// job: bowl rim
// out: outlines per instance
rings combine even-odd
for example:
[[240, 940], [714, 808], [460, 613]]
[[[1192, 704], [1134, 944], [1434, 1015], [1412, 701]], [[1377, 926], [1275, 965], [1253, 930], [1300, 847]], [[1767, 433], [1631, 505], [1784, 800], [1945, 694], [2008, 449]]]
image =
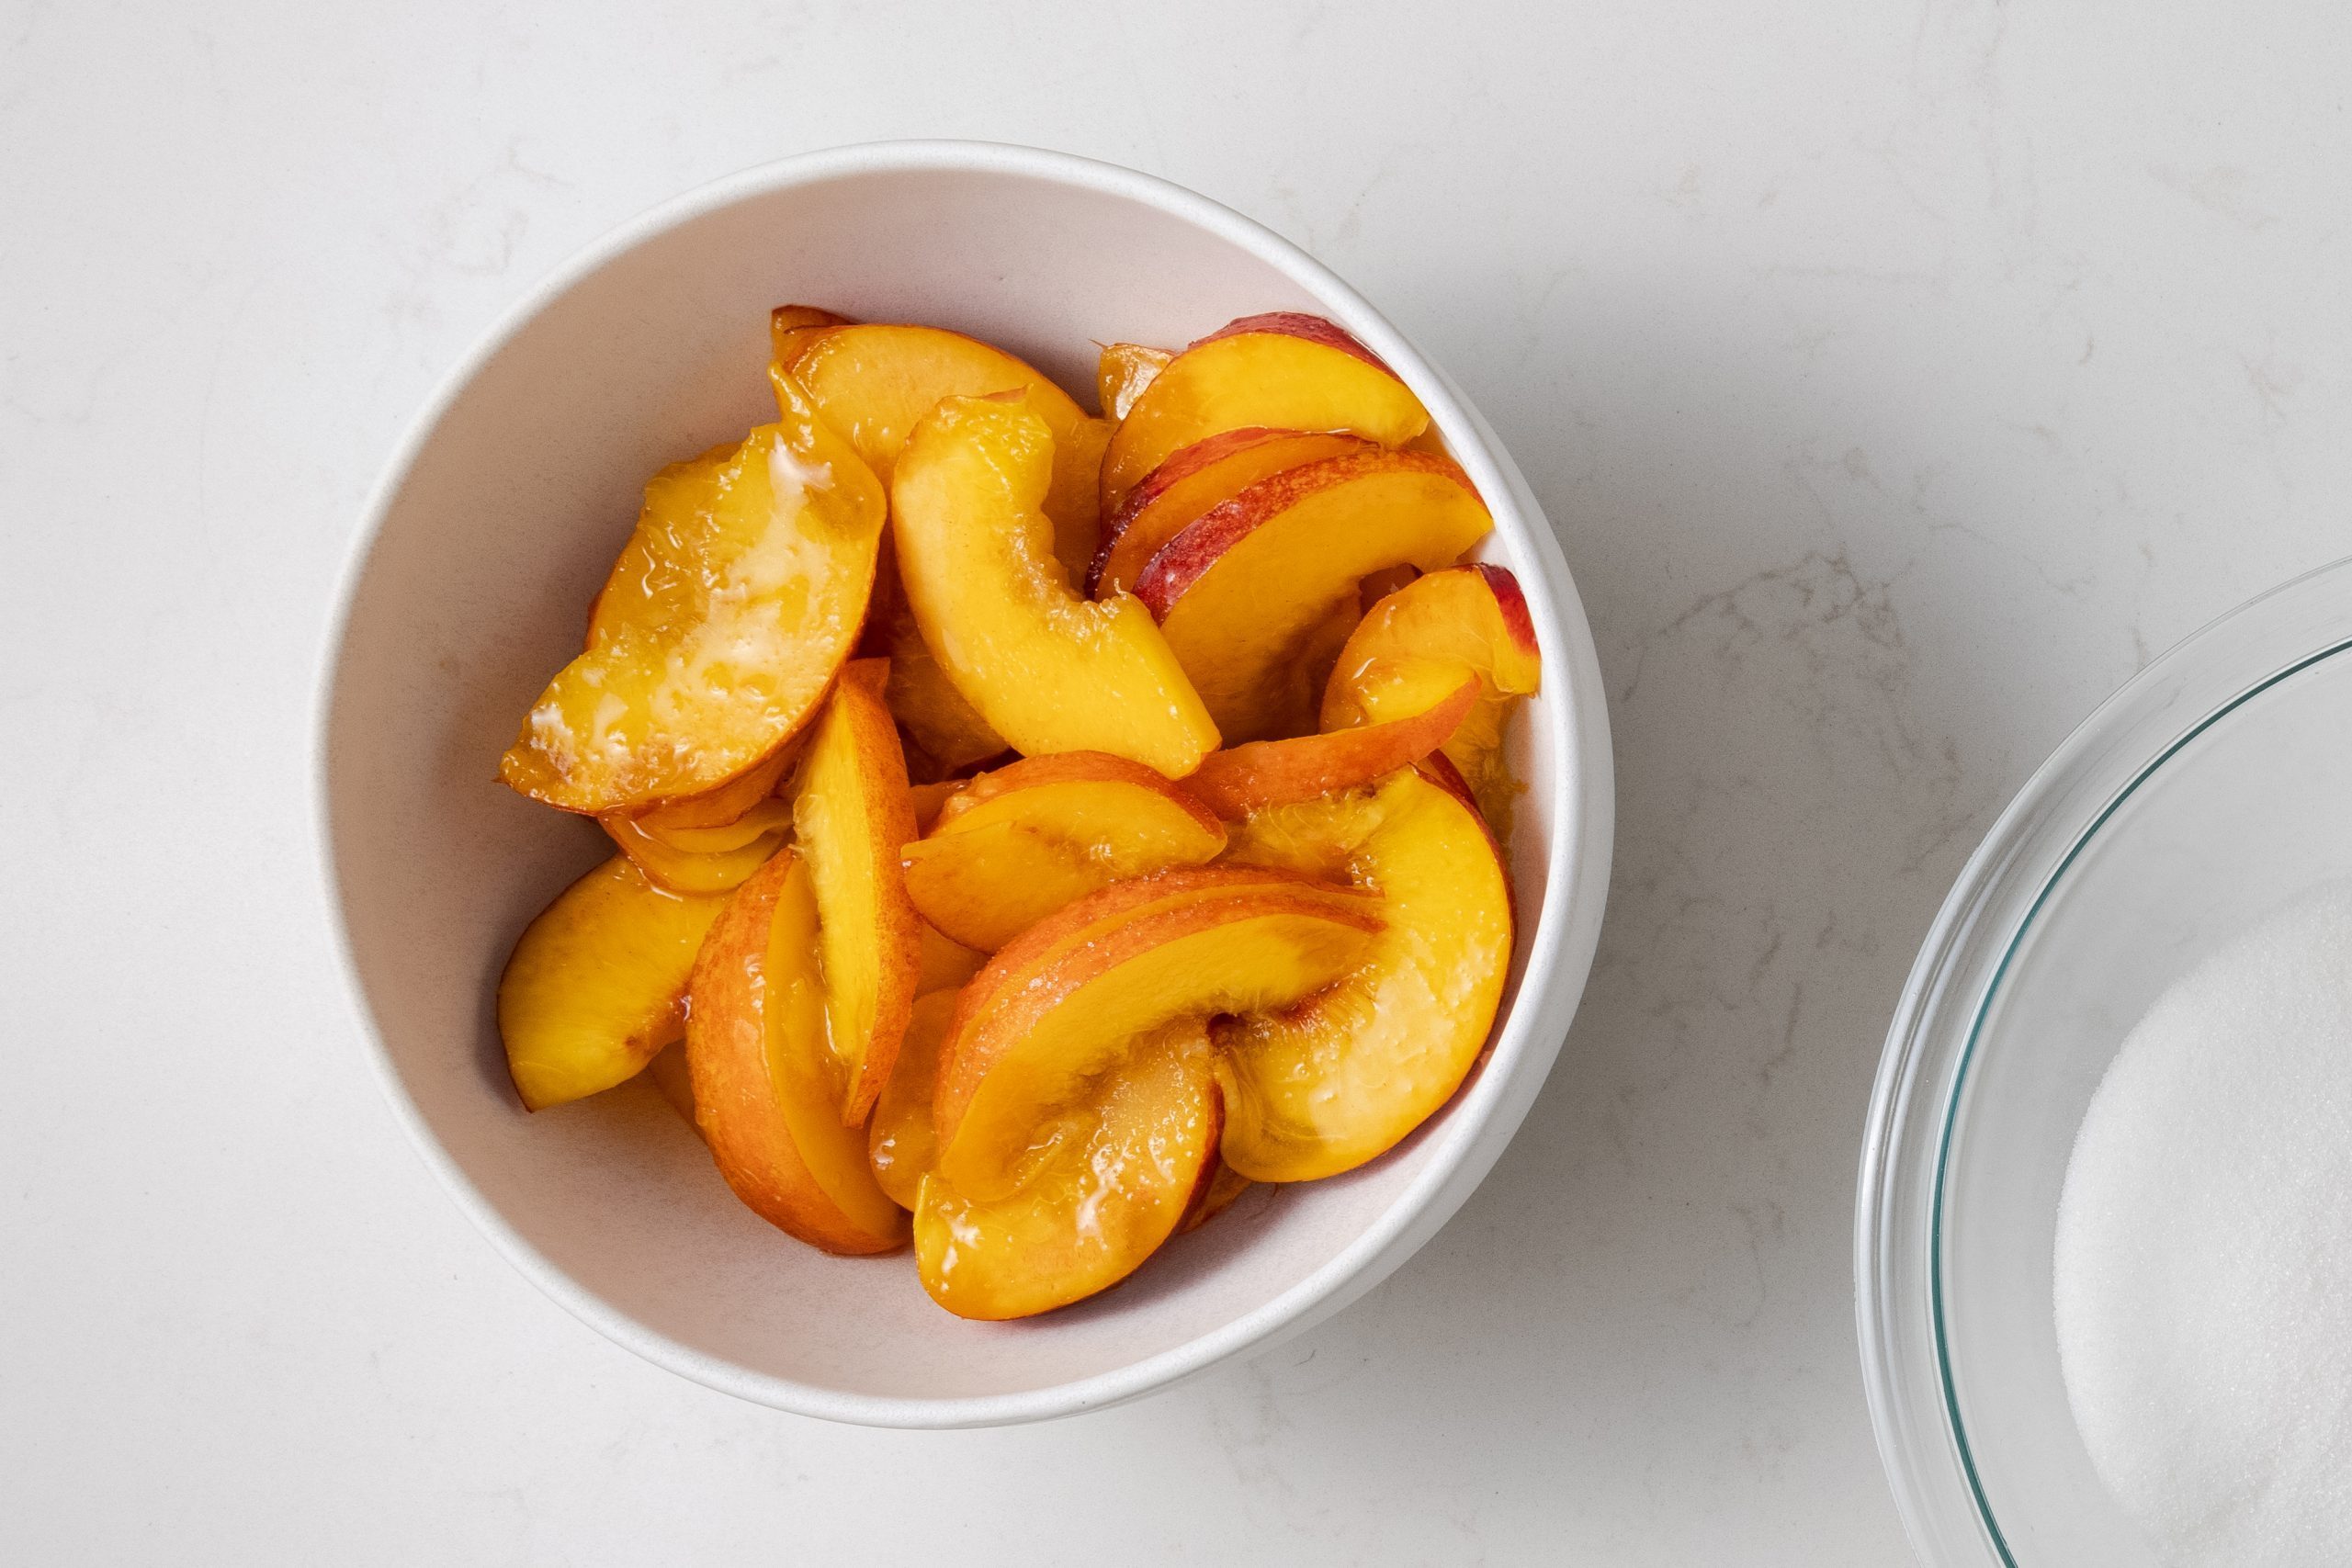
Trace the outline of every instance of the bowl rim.
[[[1115, 164], [1039, 148], [976, 141], [903, 140], [842, 145], [763, 163], [685, 191], [610, 229], [528, 287], [444, 374], [411, 420], [368, 494], [341, 566], [314, 675], [311, 760], [312, 853], [328, 911], [333, 958], [374, 1076], [413, 1148], [453, 1201], [503, 1257], [545, 1294], [602, 1335], [659, 1366], [723, 1393], [797, 1414], [867, 1426], [920, 1428], [997, 1426], [1055, 1418], [1141, 1398], [1305, 1329], [1371, 1289], [1437, 1231], [1490, 1168], [1540, 1090], [1581, 997], [1596, 953], [1613, 842], [1613, 774], [1604, 694], [1589, 624], [1558, 543], [1525, 481], [1485, 421], [1455, 387], [1355, 290], [1295, 244], [1238, 212], [1173, 183]], [[550, 305], [600, 268], [665, 232], [734, 204], [794, 187], [873, 175], [911, 172], [1013, 175], [1130, 200], [1190, 222], [1288, 276], [1413, 387], [1493, 508], [1513, 553], [1546, 656], [1547, 678], [1561, 686], [1553, 833], [1525, 970], [1475, 1080], [1461, 1092], [1426, 1166], [1365, 1230], [1314, 1272], [1260, 1305], [1172, 1348], [1080, 1378], [1010, 1393], [935, 1397], [858, 1393], [758, 1371], [685, 1345], [608, 1303], [537, 1249], [473, 1184], [436, 1136], [400, 1077], [363, 981], [346, 919], [335, 849], [330, 744], [337, 679], [357, 596], [389, 513], [450, 409], [489, 362]]]
[[[2069, 869], [2128, 799], [2194, 740], [2256, 696], [2352, 647], [2352, 628], [2336, 603], [2352, 584], [2352, 556], [2299, 573], [2207, 622], [2128, 680], [2072, 731], [2013, 797], [1956, 879], [1915, 960], [1887, 1033], [1862, 1139], [1856, 1203], [1854, 1266], [1859, 1346], [1877, 1450], [1913, 1546], [1926, 1562], [2016, 1565], [2018, 1560], [1984, 1485], [1959, 1403], [1946, 1329], [1943, 1242], [1946, 1189], [1953, 1136], [1987, 1016], [2018, 950]], [[2314, 606], [2335, 627], [2318, 637], [2296, 616]], [[2217, 651], [2232, 656], [2220, 667], [2207, 661]]]

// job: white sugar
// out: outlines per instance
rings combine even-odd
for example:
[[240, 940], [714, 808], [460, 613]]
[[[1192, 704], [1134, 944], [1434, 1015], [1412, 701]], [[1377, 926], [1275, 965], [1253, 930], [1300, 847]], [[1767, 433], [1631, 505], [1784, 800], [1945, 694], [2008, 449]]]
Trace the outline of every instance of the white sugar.
[[2225, 947], [2170, 987], [2130, 1035], [2090, 1103], [2072, 1156], [2057, 1218], [2054, 1292], [2057, 1333], [2066, 1388], [2086, 1448], [2107, 1486], [2168, 1564], [2267, 1568], [2352, 1562], [2352, 885], [2335, 885], [2298, 901]]

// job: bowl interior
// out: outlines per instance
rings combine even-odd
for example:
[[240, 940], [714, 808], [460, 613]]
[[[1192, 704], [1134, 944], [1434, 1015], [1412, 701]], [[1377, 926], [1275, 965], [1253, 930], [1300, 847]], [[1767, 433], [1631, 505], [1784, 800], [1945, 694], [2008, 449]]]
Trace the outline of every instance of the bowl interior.
[[[1381, 1220], [1442, 1150], [1464, 1098], [1392, 1156], [1349, 1177], [1283, 1192], [1260, 1191], [1097, 1301], [1029, 1324], [982, 1327], [956, 1321], [926, 1301], [907, 1259], [837, 1260], [784, 1238], [734, 1201], [684, 1123], [641, 1083], [537, 1116], [524, 1113], [508, 1086], [491, 1011], [494, 983], [514, 937], [566, 881], [611, 852], [594, 827], [524, 802], [493, 781], [494, 761], [545, 679], [577, 649], [586, 604], [632, 525], [642, 482], [658, 467], [774, 417], [764, 379], [766, 310], [786, 300], [819, 303], [858, 317], [955, 325], [1028, 356], [1091, 405], [1096, 342], [1182, 343], [1241, 313], [1283, 308], [1349, 314], [1228, 239], [1128, 195], [1011, 171], [882, 169], [756, 190], [645, 234], [562, 288], [482, 362], [420, 441], [356, 585], [328, 701], [325, 784], [331, 855], [353, 961], [398, 1089], [494, 1237], [558, 1296], [641, 1351], [752, 1396], [808, 1408], [804, 1391], [873, 1399], [980, 1400], [1057, 1388], [1175, 1350], [1285, 1298]], [[1565, 696], [1547, 694], [1515, 728], [1520, 776], [1529, 784], [1511, 848], [1522, 919], [1513, 991], [1536, 928], [1558, 798]], [[1487, 554], [1541, 579], [1509, 494], [1491, 494], [1501, 527]], [[1548, 592], [1532, 580], [1529, 593], [1549, 654], [1556, 625]]]
[[2337, 650], [2297, 664], [2226, 707], [2145, 774], [2091, 831], [2024, 925], [1984, 1006], [1956, 1099], [1942, 1170], [1937, 1303], [1947, 1393], [1996, 1550], [2012, 1562], [2136, 1566], [2154, 1562], [2145, 1542], [2109, 1497], [2078, 1436], [2059, 1369], [2052, 1292], [2056, 1209], [2073, 1145], [2089, 1100], [2123, 1039], [2166, 986], [2267, 913], [2319, 884], [2352, 874], [2352, 813], [2345, 809], [2345, 781], [2352, 778], [2352, 656]]

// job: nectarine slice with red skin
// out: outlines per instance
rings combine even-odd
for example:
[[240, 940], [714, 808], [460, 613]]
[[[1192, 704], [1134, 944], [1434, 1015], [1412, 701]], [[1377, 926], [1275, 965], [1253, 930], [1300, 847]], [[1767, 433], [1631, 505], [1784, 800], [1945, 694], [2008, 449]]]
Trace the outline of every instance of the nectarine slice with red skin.
[[1056, 553], [1072, 575], [1082, 572], [1096, 550], [1099, 521], [1098, 474], [1111, 423], [1089, 415], [1058, 386], [1023, 361], [973, 337], [939, 328], [904, 324], [862, 323], [798, 332], [778, 367], [798, 379], [823, 415], [854, 444], [887, 487], [909, 434], [944, 399], [1022, 390], [1053, 438], [1053, 475], [1042, 504], [1055, 529]]
[[1095, 603], [1080, 598], [1051, 549], [1051, 527], [1040, 507], [1050, 476], [1053, 445], [1047, 424], [1017, 394], [1009, 399], [948, 398], [914, 429], [894, 471], [892, 513], [900, 576], [922, 635], [951, 679], [991, 728], [1026, 755], [1094, 750], [1123, 756], [1175, 778], [1188, 773], [1218, 744], [1216, 728], [1148, 611], [1125, 595]]
[[520, 792], [562, 809], [591, 814], [643, 807], [714, 790], [771, 759], [809, 718], [854, 645], [871, 592], [886, 504], [881, 488], [857, 455], [802, 402], [788, 401], [785, 416], [732, 448], [666, 468], [648, 484], [641, 519], [601, 593], [587, 649], [560, 672], [531, 708], [516, 741], [501, 761], [500, 777]]
[[1103, 416], [1113, 421], [1122, 420], [1148, 384], [1175, 356], [1173, 351], [1123, 342], [1102, 344], [1098, 363], [1097, 385], [1099, 406]]
[[862, 1125], [888, 1077], [907, 1024], [921, 969], [921, 924], [900, 874], [899, 849], [915, 833], [914, 812], [897, 732], [882, 702], [883, 660], [857, 660], [845, 668], [808, 742], [794, 784], [793, 811], [798, 851], [807, 864], [819, 912], [819, 942], [828, 1040], [842, 1066], [844, 1092], [839, 1113], [846, 1124]]
[[1142, 765], [1101, 752], [1074, 752], [1025, 760], [979, 778], [947, 801], [925, 836], [905, 847], [903, 859], [910, 895], [923, 916], [956, 942], [991, 953], [1047, 915], [1110, 884], [1172, 867], [1207, 863], [1225, 849], [1226, 832], [1216, 816], [1192, 795]]
[[616, 855], [571, 885], [530, 923], [517, 942], [500, 979], [496, 1002], [499, 1028], [515, 1088], [527, 1109], [541, 1110], [608, 1089], [632, 1077], [683, 1032], [687, 982], [697, 949], [727, 900], [673, 893], [653, 883], [626, 857]]
[[1236, 821], [1265, 807], [1296, 803], [1362, 785], [1419, 761], [1443, 745], [1471, 711], [1479, 695], [1478, 681], [1464, 671], [1453, 692], [1425, 710], [1391, 721], [1316, 735], [1250, 743], [1213, 753], [1183, 786], [1220, 818]]
[[1203, 514], [1256, 483], [1290, 468], [1374, 446], [1362, 438], [1337, 433], [1313, 433], [1252, 428], [1222, 433], [1178, 450], [1129, 492], [1116, 513], [1104, 520], [1102, 546], [1088, 572], [1086, 590], [1091, 597], [1132, 589], [1158, 550]]
[[1120, 1281], [1153, 1255], [1211, 1185], [1220, 1129], [1219, 1093], [1201, 1021], [1186, 1019], [1133, 1044], [1126, 1063], [1073, 1103], [1054, 1109], [1035, 1131], [1036, 1145], [1010, 1186], [978, 1200], [937, 1170], [922, 1181], [913, 1227], [920, 1278], [933, 1300], [961, 1317], [993, 1321], [1029, 1316], [1075, 1303]]
[[1523, 592], [1508, 569], [1481, 563], [1430, 573], [1385, 597], [1371, 608], [1336, 661], [1321, 706], [1320, 724], [1327, 731], [1388, 721], [1421, 709], [1465, 667], [1477, 676], [1479, 701], [1442, 749], [1467, 782], [1491, 824], [1501, 829], [1514, 787], [1502, 764], [1502, 739], [1514, 699], [1540, 689], [1542, 658]]
[[1322, 319], [1289, 311], [1239, 319], [1190, 346], [1156, 375], [1114, 430], [1102, 459], [1102, 513], [1114, 514], [1131, 489], [1180, 448], [1225, 431], [1251, 427], [1312, 431], [1348, 431], [1393, 447], [1417, 437], [1429, 424], [1428, 412], [1407, 386], [1349, 333]]
[[855, 1255], [890, 1251], [905, 1243], [906, 1216], [874, 1180], [864, 1126], [844, 1125], [839, 1113], [847, 1088], [841, 1063], [828, 1043], [824, 988], [820, 970], [817, 897], [799, 852], [787, 848], [731, 895], [695, 961], [690, 993], [686, 1055], [697, 1125], [725, 1180], [747, 1206], [789, 1235], [830, 1252]]
[[892, 1201], [910, 1212], [916, 1208], [922, 1180], [936, 1164], [936, 1138], [931, 1117], [941, 1046], [954, 1013], [956, 998], [953, 991], [940, 991], [918, 998], [893, 1074], [877, 1101], [868, 1127], [868, 1157], [877, 1183]]
[[1323, 688], [1301, 695], [1303, 680], [1322, 680], [1307, 664], [1308, 648], [1337, 616], [1352, 615], [1362, 578], [1401, 563], [1427, 570], [1450, 564], [1492, 528], [1492, 519], [1465, 475], [1449, 458], [1420, 452], [1374, 450], [1352, 453], [1295, 468], [1261, 481], [1197, 519], [1155, 555], [1137, 583], [1136, 595], [1151, 611], [1228, 745], [1277, 736], [1295, 724], [1309, 728]]
[[1218, 1020], [1215, 1026], [1227, 1113], [1221, 1156], [1235, 1170], [1256, 1180], [1309, 1180], [1357, 1168], [1393, 1147], [1451, 1099], [1483, 1052], [1498, 1005], [1511, 952], [1513, 915], [1508, 880], [1495, 840], [1449, 764], [1438, 757], [1366, 788], [1258, 813], [1235, 830], [1233, 856], [1315, 874], [1340, 876], [1380, 889], [1385, 924], [1363, 964], [1345, 980], [1289, 1008]]
[[1135, 914], [1056, 952], [1015, 980], [992, 965], [966, 988], [945, 1046], [934, 1103], [943, 1169], [968, 1197], [995, 1197], [1034, 1147], [1039, 1116], [1075, 1099], [1118, 1064], [1129, 1042], [1184, 1018], [1283, 1008], [1341, 978], [1362, 963], [1383, 919], [1365, 907], [1319, 894], [1270, 890], [1205, 897]]

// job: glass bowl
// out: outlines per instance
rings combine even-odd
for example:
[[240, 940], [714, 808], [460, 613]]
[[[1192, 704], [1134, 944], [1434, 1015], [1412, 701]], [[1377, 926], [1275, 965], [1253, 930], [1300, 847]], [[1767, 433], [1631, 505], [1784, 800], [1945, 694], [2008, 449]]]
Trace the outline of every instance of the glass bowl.
[[2157, 1562], [2151, 1545], [2109, 1497], [2078, 1436], [2060, 1372], [2052, 1309], [2052, 1248], [2058, 1196], [2084, 1110], [2125, 1035], [2167, 984], [2266, 913], [2314, 886], [2352, 873], [2352, 559], [2292, 581], [2207, 626], [2131, 681], [2064, 743], [2013, 801], [1962, 874], [1914, 965], [1885, 1046], [1864, 1142], [1857, 1213], [1858, 1315], [1865, 1379], [1879, 1449], [1914, 1545], [1928, 1564], [2134, 1568]]

